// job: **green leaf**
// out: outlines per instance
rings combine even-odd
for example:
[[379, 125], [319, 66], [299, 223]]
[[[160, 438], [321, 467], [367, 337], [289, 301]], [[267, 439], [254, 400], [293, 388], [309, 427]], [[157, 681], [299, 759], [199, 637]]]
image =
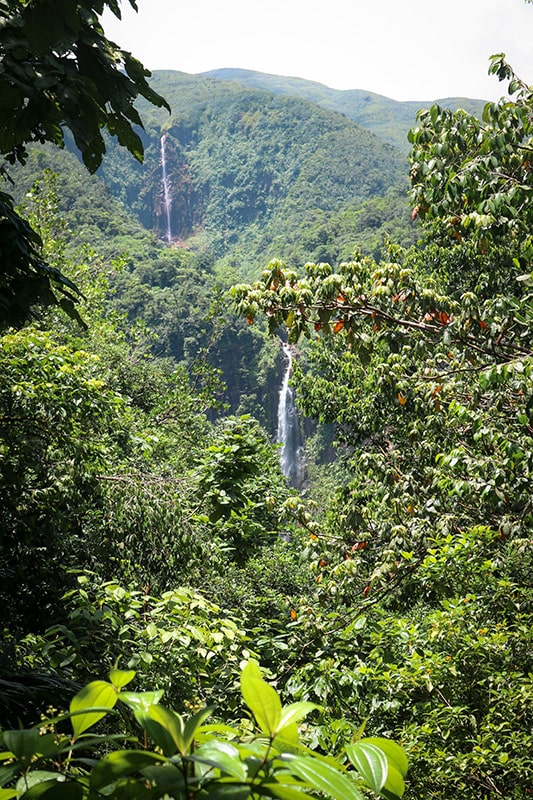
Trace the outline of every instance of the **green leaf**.
[[148, 711], [148, 718], [159, 724], [170, 736], [179, 753], [184, 756], [187, 755], [187, 747], [185, 741], [185, 726], [182, 717], [175, 712], [160, 705], [152, 705]]
[[280, 720], [282, 709], [280, 698], [274, 689], [263, 680], [257, 662], [249, 661], [241, 673], [241, 690], [245, 703], [252, 712], [260, 729], [271, 737], [275, 735]]
[[239, 751], [236, 747], [228, 742], [213, 739], [198, 748], [192, 759], [216, 768], [230, 776], [238, 779], [242, 781], [246, 781], [248, 777], [247, 765], [241, 761]]
[[39, 733], [38, 729], [33, 728], [29, 729], [4, 731], [3, 738], [5, 744], [17, 759], [27, 762], [38, 752], [39, 738]]
[[404, 751], [396, 742], [380, 737], [369, 737], [346, 747], [346, 752], [351, 761], [362, 776], [368, 786], [387, 800], [396, 800], [402, 797], [405, 791], [405, 784], [404, 780], [408, 767], [408, 762]]
[[387, 780], [388, 770], [388, 762], [386, 757], [382, 750], [374, 744], [369, 744], [368, 742], [360, 741], [346, 747], [346, 751], [351, 761], [363, 779], [366, 785], [375, 792], [379, 793]]
[[[70, 704], [70, 711], [73, 730], [76, 737], [92, 726], [99, 720], [105, 716], [107, 710], [89, 711], [96, 708], [111, 710], [115, 706], [117, 699], [117, 695], [114, 688], [110, 683], [103, 681], [93, 681], [86, 686], [75, 695]], [[86, 709], [88, 713], [79, 713], [85, 711]]]
[[124, 750], [110, 753], [97, 762], [90, 775], [90, 787], [92, 791], [97, 791], [113, 783], [118, 779], [136, 772], [140, 772], [146, 767], [153, 765], [157, 763], [166, 762], [166, 758], [156, 753], [144, 751], [130, 750]]
[[389, 763], [393, 765], [405, 779], [408, 769], [408, 760], [403, 748], [394, 741], [381, 737], [366, 737], [363, 742], [376, 745], [384, 752]]
[[289, 769], [295, 775], [299, 777], [307, 783], [308, 788], [313, 788], [318, 790], [334, 800], [363, 800], [363, 796], [351, 779], [346, 775], [326, 762], [300, 756], [292, 757], [288, 763]]
[[134, 670], [124, 670], [112, 669], [109, 674], [109, 680], [116, 690], [119, 690], [132, 681], [136, 674]]
[[205, 719], [211, 715], [214, 709], [214, 705], [200, 710], [191, 717], [189, 719], [185, 724], [184, 737], [184, 743], [185, 751], [188, 752], [195, 737], [197, 730]]
[[143, 711], [147, 713], [149, 708], [153, 705], [158, 704], [163, 696], [164, 692], [162, 689], [157, 691], [143, 692], [120, 692], [118, 699], [129, 707], [135, 712], [139, 711]]
[[17, 797], [18, 793], [18, 791], [14, 788], [10, 789], [2, 788], [0, 790], [0, 800], [11, 800], [11, 798]]
[[281, 714], [276, 731], [278, 734], [285, 727], [299, 722], [313, 710], [317, 710], [321, 707], [311, 702], [304, 701], [300, 702], [294, 703], [282, 708]]

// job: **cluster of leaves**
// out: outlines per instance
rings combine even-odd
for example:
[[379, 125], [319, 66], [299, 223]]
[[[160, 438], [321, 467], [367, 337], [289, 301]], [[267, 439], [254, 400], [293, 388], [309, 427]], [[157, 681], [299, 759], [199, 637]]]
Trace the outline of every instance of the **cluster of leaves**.
[[[530, 763], [522, 755], [531, 748], [530, 629], [533, 597], [525, 571], [531, 558], [533, 451], [533, 326], [528, 155], [532, 97], [525, 86], [514, 81], [517, 100], [487, 106], [485, 123], [435, 107], [420, 117], [420, 126], [413, 134], [413, 194], [416, 216], [425, 219], [426, 245], [406, 250], [392, 246], [385, 263], [361, 256], [334, 269], [328, 264], [307, 264], [301, 275], [276, 260], [255, 284], [233, 287], [239, 313], [252, 323], [258, 313], [266, 316], [272, 334], [285, 325], [290, 342], [300, 343], [306, 370], [295, 368], [294, 384], [300, 409], [337, 427], [337, 441], [345, 447], [346, 474], [321, 522], [311, 530], [309, 548], [318, 586], [312, 602], [302, 601], [295, 623], [299, 638], [287, 641], [294, 658], [284, 668], [286, 690], [296, 698], [318, 701], [331, 710], [315, 733], [325, 749], [334, 749], [340, 727], [332, 722], [341, 708], [350, 708], [356, 720], [368, 719], [378, 731], [391, 733], [407, 745], [413, 761], [413, 791], [436, 798], [455, 792], [465, 799], [498, 796], [522, 797], [531, 783]], [[492, 69], [508, 70], [500, 57]]]
[[[263, 678], [256, 661], [247, 661], [240, 678], [242, 696], [257, 725], [257, 731], [250, 722], [244, 731], [221, 724], [204, 724], [214, 711], [214, 707], [203, 707], [187, 719], [161, 704], [162, 691], [131, 692], [123, 690], [135, 677], [135, 671], [111, 670], [109, 681], [93, 680], [72, 698], [68, 714], [41, 721], [40, 727], [3, 731], [0, 735], [3, 744], [1, 781], [3, 798], [58, 797], [75, 800], [86, 798], [134, 796], [138, 798], [244, 798], [267, 797], [294, 800], [324, 796], [333, 800], [362, 800], [361, 786], [367, 786], [386, 800], [399, 800], [403, 795], [407, 760], [401, 748], [393, 742], [379, 738], [361, 739], [346, 745], [346, 755], [356, 770], [348, 769], [339, 761], [322, 757], [302, 745], [296, 724], [317, 707], [313, 703], [301, 702], [283, 707], [277, 693]], [[104, 734], [91, 730], [102, 720], [116, 715], [117, 704], [129, 713], [130, 731]], [[116, 749], [122, 740], [131, 744], [127, 749]]]
[[529, 235], [531, 227], [531, 204], [533, 153], [533, 133], [531, 117], [532, 91], [513, 71], [501, 53], [491, 58], [490, 72], [509, 82], [509, 94], [513, 99], [506, 98], [486, 105], [481, 120], [463, 111], [453, 112], [436, 105], [418, 115], [418, 126], [410, 132], [409, 139], [413, 147], [411, 158], [412, 197], [414, 206], [413, 215], [435, 223], [432, 235], [444, 239], [452, 237], [459, 242], [468, 237], [476, 239], [481, 248], [486, 248], [489, 240], [509, 236], [519, 239]]
[[[64, 128], [70, 129], [88, 170], [96, 171], [107, 148], [101, 131], [106, 130], [140, 160], [143, 155], [141, 139], [132, 126], [143, 126], [134, 102], [140, 95], [155, 105], [168, 107], [162, 97], [151, 88], [146, 79], [149, 73], [131, 54], [119, 48], [105, 37], [99, 18], [106, 7], [120, 18], [119, 4], [114, 0], [89, 1], [61, 0], [60, 4], [45, 0], [26, 2], [2, 0], [0, 10], [0, 154], [9, 163], [24, 162], [27, 157], [27, 146], [34, 142], [49, 142], [62, 147], [64, 143]], [[78, 297], [78, 290], [63, 274], [49, 266], [40, 256], [40, 238], [15, 211], [9, 194], [0, 192], [1, 269], [0, 274], [0, 303], [2, 328], [7, 324], [18, 324], [29, 315], [34, 304], [49, 305], [61, 304], [66, 313], [76, 316], [74, 304]], [[0, 177], [5, 180], [8, 174], [5, 165], [0, 165]]]

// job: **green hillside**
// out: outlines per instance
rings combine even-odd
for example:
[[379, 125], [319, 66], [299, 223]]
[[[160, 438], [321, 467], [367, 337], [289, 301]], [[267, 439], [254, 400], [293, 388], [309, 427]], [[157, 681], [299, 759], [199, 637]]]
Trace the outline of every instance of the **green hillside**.
[[462, 108], [479, 117], [485, 102], [479, 99], [461, 98], [449, 98], [433, 100], [398, 101], [375, 93], [363, 90], [336, 90], [319, 83], [295, 77], [285, 77], [242, 69], [223, 68], [205, 73], [205, 75], [227, 81], [237, 82], [249, 88], [261, 89], [273, 93], [301, 98], [333, 111], [343, 114], [360, 125], [370, 130], [383, 140], [392, 144], [406, 153], [409, 149], [407, 138], [407, 132], [415, 123], [417, 111], [436, 102], [444, 107], [452, 109]]
[[406, 179], [406, 160], [400, 152], [344, 116], [304, 100], [245, 88], [237, 83], [174, 72], [156, 72], [152, 85], [169, 100], [173, 113], [140, 107], [146, 127], [144, 139], [146, 155], [143, 166], [127, 160], [112, 143], [100, 174], [113, 194], [123, 200], [148, 229], [154, 230], [164, 239], [166, 226], [161, 165], [161, 138], [164, 133], [166, 165], [172, 200], [171, 239], [197, 248], [207, 246], [219, 258], [239, 248], [242, 270], [248, 274], [264, 264], [265, 228], [269, 228], [266, 240], [272, 239], [282, 229], [286, 240], [294, 241], [296, 232], [317, 212], [334, 213], [384, 193], [391, 187], [402, 187]]
[[[107, 268], [113, 307], [131, 320], [142, 319], [157, 336], [153, 351], [192, 369], [200, 353], [221, 372], [227, 388], [222, 399], [237, 413], [252, 413], [274, 433], [281, 364], [277, 349], [267, 342], [259, 324], [252, 328], [233, 317], [221, 295], [232, 283], [255, 278], [273, 257], [294, 265], [311, 260], [337, 263], [351, 258], [356, 246], [371, 255], [378, 253], [387, 234], [408, 245], [416, 238], [405, 193], [407, 162], [402, 153], [345, 117], [304, 100], [246, 88], [239, 84], [175, 72], [159, 72], [153, 78], [153, 86], [168, 99], [172, 113], [143, 106], [145, 160], [141, 165], [109, 139], [105, 161], [96, 176], [88, 176], [69, 141], [65, 150], [34, 147], [26, 165], [13, 170], [17, 203], [28, 203], [26, 195], [47, 170], [58, 175], [41, 183], [38, 194], [51, 191], [70, 230], [66, 252], [75, 256], [80, 246], [88, 245], [109, 263], [118, 262], [120, 269]], [[171, 205], [167, 221], [162, 170], [162, 137]], [[216, 325], [211, 309], [217, 308]]]

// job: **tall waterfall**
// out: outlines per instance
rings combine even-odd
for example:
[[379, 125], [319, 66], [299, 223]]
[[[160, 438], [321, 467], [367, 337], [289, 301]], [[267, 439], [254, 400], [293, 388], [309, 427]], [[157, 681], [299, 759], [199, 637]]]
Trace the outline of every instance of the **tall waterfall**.
[[294, 394], [289, 382], [292, 371], [292, 355], [290, 345], [283, 343], [283, 350], [286, 362], [286, 367], [279, 396], [277, 440], [282, 446], [280, 456], [281, 469], [290, 484], [297, 489], [303, 485], [304, 473], [303, 444], [297, 411], [294, 401]]
[[167, 175], [166, 156], [166, 139], [167, 135], [163, 134], [160, 141], [161, 147], [161, 163], [162, 175], [163, 197], [164, 209], [166, 221], [166, 238], [169, 243], [172, 241], [171, 216], [172, 202], [171, 186]]

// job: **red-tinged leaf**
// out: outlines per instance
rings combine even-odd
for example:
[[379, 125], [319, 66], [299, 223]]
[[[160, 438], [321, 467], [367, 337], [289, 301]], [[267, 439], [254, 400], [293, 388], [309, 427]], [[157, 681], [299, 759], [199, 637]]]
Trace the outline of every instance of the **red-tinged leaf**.
[[323, 325], [319, 322], [316, 322], [314, 325], [314, 327], [315, 331], [319, 332], [321, 330], [322, 326]]
[[366, 597], [368, 596], [371, 590], [371, 586], [369, 585], [367, 585], [363, 590], [363, 596]]
[[405, 405], [407, 401], [407, 397], [405, 396], [400, 392], [398, 392], [397, 397], [398, 401], [401, 406], [403, 406]]
[[333, 328], [333, 332], [336, 334], [337, 333], [344, 328], [344, 320], [340, 320], [335, 323], [335, 324]]
[[337, 297], [337, 302], [341, 303], [345, 303], [346, 301], [343, 295], [341, 294], [340, 293]]
[[253, 325], [254, 323], [254, 318], [252, 316], [248, 316], [247, 319], [247, 321], [249, 325]]
[[479, 320], [479, 324], [480, 326], [483, 330], [487, 330], [488, 329], [488, 325], [482, 320]]

